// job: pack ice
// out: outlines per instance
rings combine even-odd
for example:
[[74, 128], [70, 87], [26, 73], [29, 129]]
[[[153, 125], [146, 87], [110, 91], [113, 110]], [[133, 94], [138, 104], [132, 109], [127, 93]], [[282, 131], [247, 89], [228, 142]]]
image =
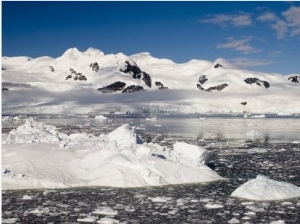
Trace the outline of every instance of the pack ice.
[[173, 149], [150, 143], [144, 143], [129, 125], [124, 125], [106, 135], [102, 134], [98, 136], [86, 133], [79, 133], [67, 135], [59, 132], [55, 126], [43, 124], [30, 118], [24, 124], [13, 130], [8, 134], [6, 142], [2, 143], [2, 189], [53, 188], [61, 188], [81, 186], [98, 186], [131, 187], [156, 186], [160, 185], [215, 181], [223, 179], [215, 172], [205, 165], [210, 157], [210, 152], [202, 148], [182, 142], [175, 143]]

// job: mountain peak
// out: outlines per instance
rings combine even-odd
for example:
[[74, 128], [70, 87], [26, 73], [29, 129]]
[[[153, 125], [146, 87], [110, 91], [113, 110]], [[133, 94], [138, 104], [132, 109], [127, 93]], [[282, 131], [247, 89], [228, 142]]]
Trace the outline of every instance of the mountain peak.
[[101, 55], [102, 57], [104, 54], [105, 53], [100, 50], [95, 48], [90, 47], [91, 48], [89, 48], [82, 54], [86, 55], [95, 56]]
[[65, 57], [72, 58], [77, 58], [83, 55], [83, 53], [79, 51], [75, 46], [74, 48], [70, 48], [64, 52], [65, 53], [61, 56]]
[[216, 68], [220, 67], [225, 68], [237, 68], [230, 63], [230, 62], [223, 58], [218, 58], [214, 61], [213, 66]]

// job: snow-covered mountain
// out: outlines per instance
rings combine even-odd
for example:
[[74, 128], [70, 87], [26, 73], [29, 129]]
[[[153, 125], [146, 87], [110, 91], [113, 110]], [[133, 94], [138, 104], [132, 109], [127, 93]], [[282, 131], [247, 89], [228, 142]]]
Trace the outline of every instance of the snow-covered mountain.
[[292, 74], [287, 76], [250, 71], [238, 69], [220, 57], [213, 62], [202, 60], [192, 60], [186, 63], [178, 64], [170, 60], [154, 58], [148, 53], [141, 53], [128, 56], [121, 53], [107, 55], [98, 49], [90, 48], [84, 52], [80, 52], [77, 48], [70, 48], [59, 58], [43, 57], [36, 58], [24, 57], [2, 57], [2, 101], [3, 113], [50, 113], [58, 111], [62, 113], [82, 113], [105, 112], [117, 110], [137, 111], [146, 107], [161, 111], [172, 111], [186, 113], [205, 113], [209, 112], [226, 113], [276, 113], [280, 112], [293, 113], [300, 113], [300, 106], [298, 98], [300, 91], [300, 74]]

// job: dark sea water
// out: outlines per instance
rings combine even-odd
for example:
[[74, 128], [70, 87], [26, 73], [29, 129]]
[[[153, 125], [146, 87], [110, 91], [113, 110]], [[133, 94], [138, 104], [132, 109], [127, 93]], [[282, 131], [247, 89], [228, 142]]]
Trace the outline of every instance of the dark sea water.
[[[230, 196], [233, 191], [242, 184], [260, 174], [276, 180], [286, 182], [300, 186], [300, 119], [291, 117], [269, 117], [262, 119], [235, 117], [219, 117], [199, 115], [182, 116], [178, 115], [172, 115], [156, 116], [158, 120], [146, 120], [146, 118], [155, 116], [107, 115], [108, 119], [104, 120], [97, 120], [92, 116], [79, 117], [71, 116], [54, 117], [48, 116], [38, 116], [34, 118], [43, 123], [56, 125], [63, 133], [87, 132], [95, 134], [107, 133], [119, 126], [126, 123], [135, 128], [137, 133], [146, 141], [170, 146], [177, 141], [184, 141], [202, 146], [213, 152], [213, 159], [208, 165], [227, 180], [203, 184], [172, 185], [160, 187], [128, 188], [89, 187], [85, 188], [2, 191], [2, 223], [102, 223], [131, 223], [269, 223], [279, 220], [283, 220], [287, 223], [300, 223], [300, 198], [278, 201], [254, 201], [235, 198]], [[23, 118], [16, 121], [6, 121], [2, 123], [2, 133], [6, 133], [24, 122]], [[93, 212], [109, 207], [116, 214], [97, 214]]]

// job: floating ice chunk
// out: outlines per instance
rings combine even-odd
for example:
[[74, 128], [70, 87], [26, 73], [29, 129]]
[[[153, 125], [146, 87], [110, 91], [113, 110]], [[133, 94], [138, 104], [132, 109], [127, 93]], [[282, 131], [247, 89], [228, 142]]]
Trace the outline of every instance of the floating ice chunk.
[[109, 207], [102, 207], [100, 208], [99, 208], [94, 211], [93, 210], [93, 214], [102, 215], [113, 216], [118, 215], [118, 211], [116, 211]]
[[28, 212], [31, 214], [38, 214], [49, 213], [50, 211], [50, 209], [48, 208], [39, 208], [41, 209], [37, 208]]
[[201, 146], [193, 145], [183, 142], [177, 142], [173, 144], [174, 151], [182, 157], [188, 160], [189, 161], [197, 163], [206, 164], [208, 163], [211, 157], [211, 152], [200, 147]]
[[146, 118], [147, 121], [156, 121], [158, 119], [155, 117], [151, 117], [153, 118]]
[[267, 117], [263, 114], [259, 115], [252, 115], [251, 118], [263, 118]]
[[264, 210], [264, 208], [262, 208], [255, 206], [246, 206], [246, 209], [248, 209], [254, 212], [263, 212]]
[[269, 223], [271, 224], [285, 224], [285, 221], [283, 220], [276, 220], [278, 221], [273, 221]]
[[99, 120], [106, 120], [107, 118], [107, 117], [100, 115], [94, 117], [96, 118], [94, 119]]
[[177, 199], [176, 203], [179, 204], [183, 204], [188, 203], [188, 200], [182, 198], [178, 198], [180, 199]]
[[90, 216], [92, 217], [89, 217], [77, 219], [77, 222], [88, 223], [94, 223], [97, 219], [97, 217]]
[[97, 223], [102, 224], [110, 224], [119, 223], [119, 221], [115, 219], [107, 217], [105, 217], [97, 221]]
[[233, 218], [229, 220], [228, 223], [233, 224], [237, 224], [241, 222], [236, 218]]
[[164, 203], [170, 200], [172, 200], [172, 198], [168, 197], [154, 197], [156, 198], [151, 198], [152, 200], [152, 202], [158, 203], [162, 203], [160, 202]]
[[277, 113], [277, 116], [291, 116], [294, 114], [287, 112], [281, 112]]
[[147, 195], [139, 194], [138, 194], [133, 197], [138, 198], [143, 198], [147, 197]]
[[18, 121], [21, 119], [17, 116], [16, 115], [13, 119], [13, 120]]
[[204, 206], [208, 209], [217, 209], [225, 207], [224, 206], [220, 204], [215, 204], [209, 203]]
[[32, 200], [32, 196], [26, 195], [25, 195], [21, 198], [24, 200]]
[[235, 190], [231, 195], [231, 196], [236, 197], [243, 198], [251, 200], [280, 200], [292, 198], [300, 197], [300, 188], [296, 186], [291, 184], [273, 180], [259, 174], [256, 178], [249, 181], [245, 183]]
[[4, 224], [10, 224], [17, 223], [18, 219], [19, 218], [7, 218], [9, 219], [2, 218], [1, 223]]
[[244, 213], [244, 215], [249, 216], [255, 216], [257, 214], [255, 212], [251, 211]]

